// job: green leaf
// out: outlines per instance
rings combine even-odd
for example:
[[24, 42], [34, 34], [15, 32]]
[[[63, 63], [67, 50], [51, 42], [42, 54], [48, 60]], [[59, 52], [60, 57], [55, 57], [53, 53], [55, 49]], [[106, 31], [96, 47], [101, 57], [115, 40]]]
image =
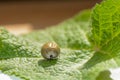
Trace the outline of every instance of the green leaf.
[[[90, 51], [89, 48], [91, 47], [86, 35], [90, 29], [89, 29], [88, 25], [89, 25], [87, 21], [81, 21], [83, 20], [79, 17], [82, 17], [83, 14], [87, 16], [89, 15], [84, 13], [89, 13], [90, 16], [90, 11], [86, 11], [77, 15], [79, 16], [77, 18], [75, 15], [75, 17], [64, 22], [60, 24], [50, 28], [44, 30], [38, 31], [33, 32], [27, 35], [21, 36], [22, 37], [17, 37], [11, 34], [3, 29], [1, 29], [0, 38], [0, 43], [2, 47], [0, 49], [0, 70], [5, 73], [11, 75], [15, 75], [20, 77], [25, 80], [75, 80], [82, 79], [81, 70], [78, 69], [83, 66], [84, 63], [88, 61], [91, 56], [93, 55], [93, 51]], [[61, 49], [61, 53], [59, 59], [55, 60], [45, 60], [40, 54], [40, 50], [42, 45], [49, 41], [53, 41], [57, 43], [60, 47]], [[78, 19], [81, 19], [79, 22]]]
[[[114, 68], [118, 68], [120, 65], [120, 56], [119, 39], [120, 33], [119, 35], [120, 11], [119, 13], [120, 7], [120, 0], [106, 0], [101, 3], [102, 4], [97, 4], [94, 8], [92, 12], [91, 17], [92, 22], [88, 20], [90, 20], [90, 15], [91, 11], [87, 10], [82, 12], [76, 16], [58, 25], [54, 26], [51, 27], [44, 30], [36, 31], [29, 34], [18, 37], [15, 36], [3, 29], [1, 29], [0, 36], [0, 70], [5, 73], [11, 75], [15, 75], [19, 77], [24, 80], [111, 80], [110, 76], [109, 69]], [[61, 53], [59, 58], [54, 60], [45, 60], [40, 54], [40, 50], [42, 45], [47, 42], [51, 42], [49, 41], [55, 42], [59, 45], [61, 49]], [[103, 75], [101, 74], [106, 74], [107, 78]], [[92, 24], [91, 27], [88, 25]]]
[[103, 1], [100, 5], [98, 3], [93, 10], [92, 14], [91, 18], [92, 16], [92, 38], [93, 36], [92, 42], [94, 46], [95, 44], [95, 48], [96, 50], [101, 52], [102, 53], [108, 54], [107, 53], [113, 56], [114, 55], [118, 54], [120, 51], [120, 42], [119, 44], [120, 38], [119, 39], [120, 35], [120, 0], [107, 0]]
[[[22, 36], [27, 39], [29, 39], [35, 42], [39, 42], [41, 44], [42, 42], [42, 44], [46, 42], [54, 41], [60, 46], [63, 48], [68, 48], [77, 49], [77, 50], [82, 48], [82, 47], [86, 48], [90, 47], [90, 44], [87, 38], [87, 33], [88, 33], [90, 29], [89, 24], [90, 12], [92, 11], [88, 10], [85, 10], [74, 17], [64, 22], [60, 23], [61, 24], [54, 26], [50, 26], [52, 27], [44, 30], [42, 30], [33, 32], [27, 35]], [[40, 35], [44, 35], [45, 36], [40, 36]], [[80, 38], [77, 38], [78, 37]]]
[[[95, 50], [95, 52], [93, 56], [91, 58], [84, 66], [83, 72], [84, 72], [83, 80], [111, 80], [112, 79], [103, 78], [102, 75], [100, 76], [99, 77], [100, 73], [105, 71], [111, 68], [115, 68], [120, 67], [120, 42], [119, 44], [120, 38], [120, 16], [120, 0], [104, 0], [101, 4], [97, 4], [94, 8], [91, 15], [92, 25], [92, 30], [90, 34], [93, 34], [91, 35], [90, 36], [90, 40], [94, 50]], [[95, 78], [94, 76], [98, 76], [98, 77]], [[87, 69], [87, 70], [84, 69], [88, 68]], [[85, 74], [86, 72], [86, 76]], [[100, 78], [101, 76], [101, 79]]]
[[[0, 58], [7, 58], [22, 57], [38, 57], [41, 55], [39, 54], [38, 54], [40, 50], [39, 49], [35, 43], [33, 45], [32, 42], [25, 40], [24, 40], [21, 38], [19, 38], [11, 34], [3, 28], [0, 28]], [[32, 45], [33, 47], [34, 48], [31, 47]]]

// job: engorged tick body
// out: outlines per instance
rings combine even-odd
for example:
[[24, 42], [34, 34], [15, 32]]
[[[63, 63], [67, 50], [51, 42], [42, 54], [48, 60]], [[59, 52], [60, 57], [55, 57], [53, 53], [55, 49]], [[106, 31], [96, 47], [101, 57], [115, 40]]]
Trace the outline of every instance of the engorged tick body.
[[60, 52], [60, 48], [59, 47], [56, 43], [52, 42], [47, 42], [49, 43], [46, 43], [42, 46], [41, 51], [42, 56], [46, 59], [55, 59], [59, 56]]

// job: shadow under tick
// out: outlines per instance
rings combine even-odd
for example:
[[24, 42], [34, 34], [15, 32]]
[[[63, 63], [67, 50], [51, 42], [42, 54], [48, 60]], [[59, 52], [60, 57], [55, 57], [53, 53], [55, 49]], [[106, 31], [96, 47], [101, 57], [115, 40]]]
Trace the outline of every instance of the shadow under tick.
[[44, 67], [48, 67], [56, 64], [58, 60], [59, 59], [52, 59], [48, 60], [44, 59], [42, 59], [38, 61], [38, 65]]

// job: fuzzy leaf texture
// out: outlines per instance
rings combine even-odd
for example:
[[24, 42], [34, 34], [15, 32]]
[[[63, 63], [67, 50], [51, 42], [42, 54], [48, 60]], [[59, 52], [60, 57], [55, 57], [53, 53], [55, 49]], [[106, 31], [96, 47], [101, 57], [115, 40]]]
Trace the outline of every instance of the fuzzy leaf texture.
[[95, 46], [95, 49], [99, 51], [100, 51], [100, 53], [108, 54], [112, 56], [115, 55], [117, 55], [120, 51], [120, 42], [119, 44], [120, 38], [119, 39], [120, 35], [120, 0], [106, 0], [104, 1], [103, 1], [101, 5], [97, 4], [94, 9], [92, 13], [92, 31], [93, 41], [92, 41]]
[[[86, 69], [87, 68], [90, 69], [90, 74], [88, 69], [88, 72], [86, 74], [85, 79], [89, 80], [113, 80], [113, 79], [109, 77], [110, 78], [105, 77], [105, 75], [103, 76], [100, 75], [104, 73], [108, 74], [106, 72], [111, 68], [118, 68], [120, 65], [120, 42], [119, 44], [120, 38], [119, 39], [120, 35], [120, 0], [105, 0], [100, 4], [96, 4], [96, 5], [93, 9], [92, 13], [91, 14], [91, 24], [92, 28], [90, 38], [89, 37], [92, 47], [93, 45], [93, 49], [95, 52], [94, 54], [88, 62], [84, 65]], [[95, 78], [94, 79], [92, 75], [95, 73], [95, 74], [97, 77]], [[109, 75], [112, 73], [108, 72]], [[97, 72], [94, 72], [95, 70]], [[93, 72], [92, 70], [93, 68]], [[114, 65], [111, 65], [112, 64]], [[95, 69], [96, 68], [98, 69]]]
[[[0, 52], [0, 70], [4, 73], [11, 75], [15, 75], [19, 77], [24, 80], [76, 80], [81, 79], [81, 73], [78, 68], [90, 58], [91, 52], [88, 50], [84, 50], [90, 47], [90, 43], [89, 43], [87, 38], [86, 35], [89, 29], [88, 25], [88, 20], [90, 15], [90, 11], [88, 10], [85, 11], [79, 14], [73, 18], [66, 21], [60, 24], [53, 27], [49, 28], [45, 30], [42, 30], [35, 32], [30, 33], [30, 34], [19, 37], [14, 36], [4, 29], [1, 29], [0, 35], [0, 45], [1, 43]], [[60, 46], [61, 50], [61, 54], [59, 59], [57, 60], [44, 60], [40, 53], [41, 46], [48, 41], [53, 41], [57, 43]], [[85, 18], [80, 18], [83, 17]], [[84, 19], [83, 21], [81, 20]], [[73, 39], [74, 37], [74, 41]]]
[[[92, 22], [92, 26], [93, 27], [89, 27], [90, 22], [89, 23], [90, 11], [84, 11], [79, 14], [76, 16], [60, 24], [47, 29], [33, 32], [29, 34], [17, 37], [11, 34], [5, 30], [1, 28], [0, 37], [0, 53], [0, 70], [5, 73], [9, 75], [15, 75], [19, 77], [23, 80], [112, 80], [109, 69], [112, 68], [117, 68], [120, 66], [119, 43], [119, 19], [120, 21], [119, 14], [120, 14], [119, 9], [120, 0], [106, 0], [101, 3], [102, 4], [97, 4], [94, 8], [91, 15]], [[59, 59], [55, 60], [44, 60], [40, 53], [41, 46], [45, 43], [51, 41], [55, 42], [59, 45], [61, 49], [61, 53]], [[93, 29], [90, 33], [91, 28]], [[87, 36], [89, 33], [89, 37]]]

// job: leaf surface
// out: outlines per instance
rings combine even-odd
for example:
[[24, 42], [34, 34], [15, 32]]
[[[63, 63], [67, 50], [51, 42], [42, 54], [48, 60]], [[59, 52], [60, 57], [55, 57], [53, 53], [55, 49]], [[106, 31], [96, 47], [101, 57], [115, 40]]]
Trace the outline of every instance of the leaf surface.
[[[90, 15], [90, 11], [85, 11], [82, 13], [78, 14], [78, 17], [76, 15], [75, 17], [64, 22], [60, 24], [50, 28], [44, 30], [36, 31], [22, 37], [17, 37], [11, 34], [5, 30], [3, 29], [1, 29], [0, 38], [0, 42], [2, 47], [0, 49], [0, 54], [1, 58], [0, 63], [0, 70], [5, 73], [11, 75], [15, 75], [21, 77], [22, 79], [29, 80], [71, 80], [75, 80], [82, 79], [81, 71], [78, 69], [92, 56], [93, 52], [89, 50], [87, 50], [90, 46], [90, 44], [88, 40], [86, 35], [88, 31], [88, 24], [87, 20], [82, 21], [83, 20], [79, 17], [82, 17], [83, 14], [87, 16], [89, 20], [89, 18], [88, 14], [84, 14], [89, 12], [89, 16]], [[51, 41], [55, 42], [59, 45], [61, 49], [61, 53], [59, 59], [55, 60], [44, 60], [40, 53], [41, 46], [46, 42], [47, 42]], [[78, 18], [81, 19], [81, 21], [79, 21], [78, 22]]]
[[[120, 0], [104, 0], [101, 4], [97, 4], [94, 8], [91, 14], [91, 22], [90, 19], [90, 12], [92, 11], [86, 11], [82, 12], [76, 16], [59, 24], [60, 25], [53, 26], [44, 30], [36, 31], [29, 34], [18, 37], [17, 37], [2, 29], [0, 33], [0, 65], [0, 70], [5, 73], [11, 75], [15, 75], [21, 77], [21, 79], [26, 80], [113, 80], [110, 76], [110, 74], [109, 69], [114, 68], [118, 68], [120, 65], [120, 37], [120, 4]], [[61, 53], [59, 58], [55, 60], [45, 60], [40, 54], [40, 50], [42, 45], [47, 42], [51, 42], [49, 41], [55, 42], [59, 45], [61, 49]], [[91, 23], [91, 28], [90, 26]], [[101, 75], [104, 74], [106, 75]]]

